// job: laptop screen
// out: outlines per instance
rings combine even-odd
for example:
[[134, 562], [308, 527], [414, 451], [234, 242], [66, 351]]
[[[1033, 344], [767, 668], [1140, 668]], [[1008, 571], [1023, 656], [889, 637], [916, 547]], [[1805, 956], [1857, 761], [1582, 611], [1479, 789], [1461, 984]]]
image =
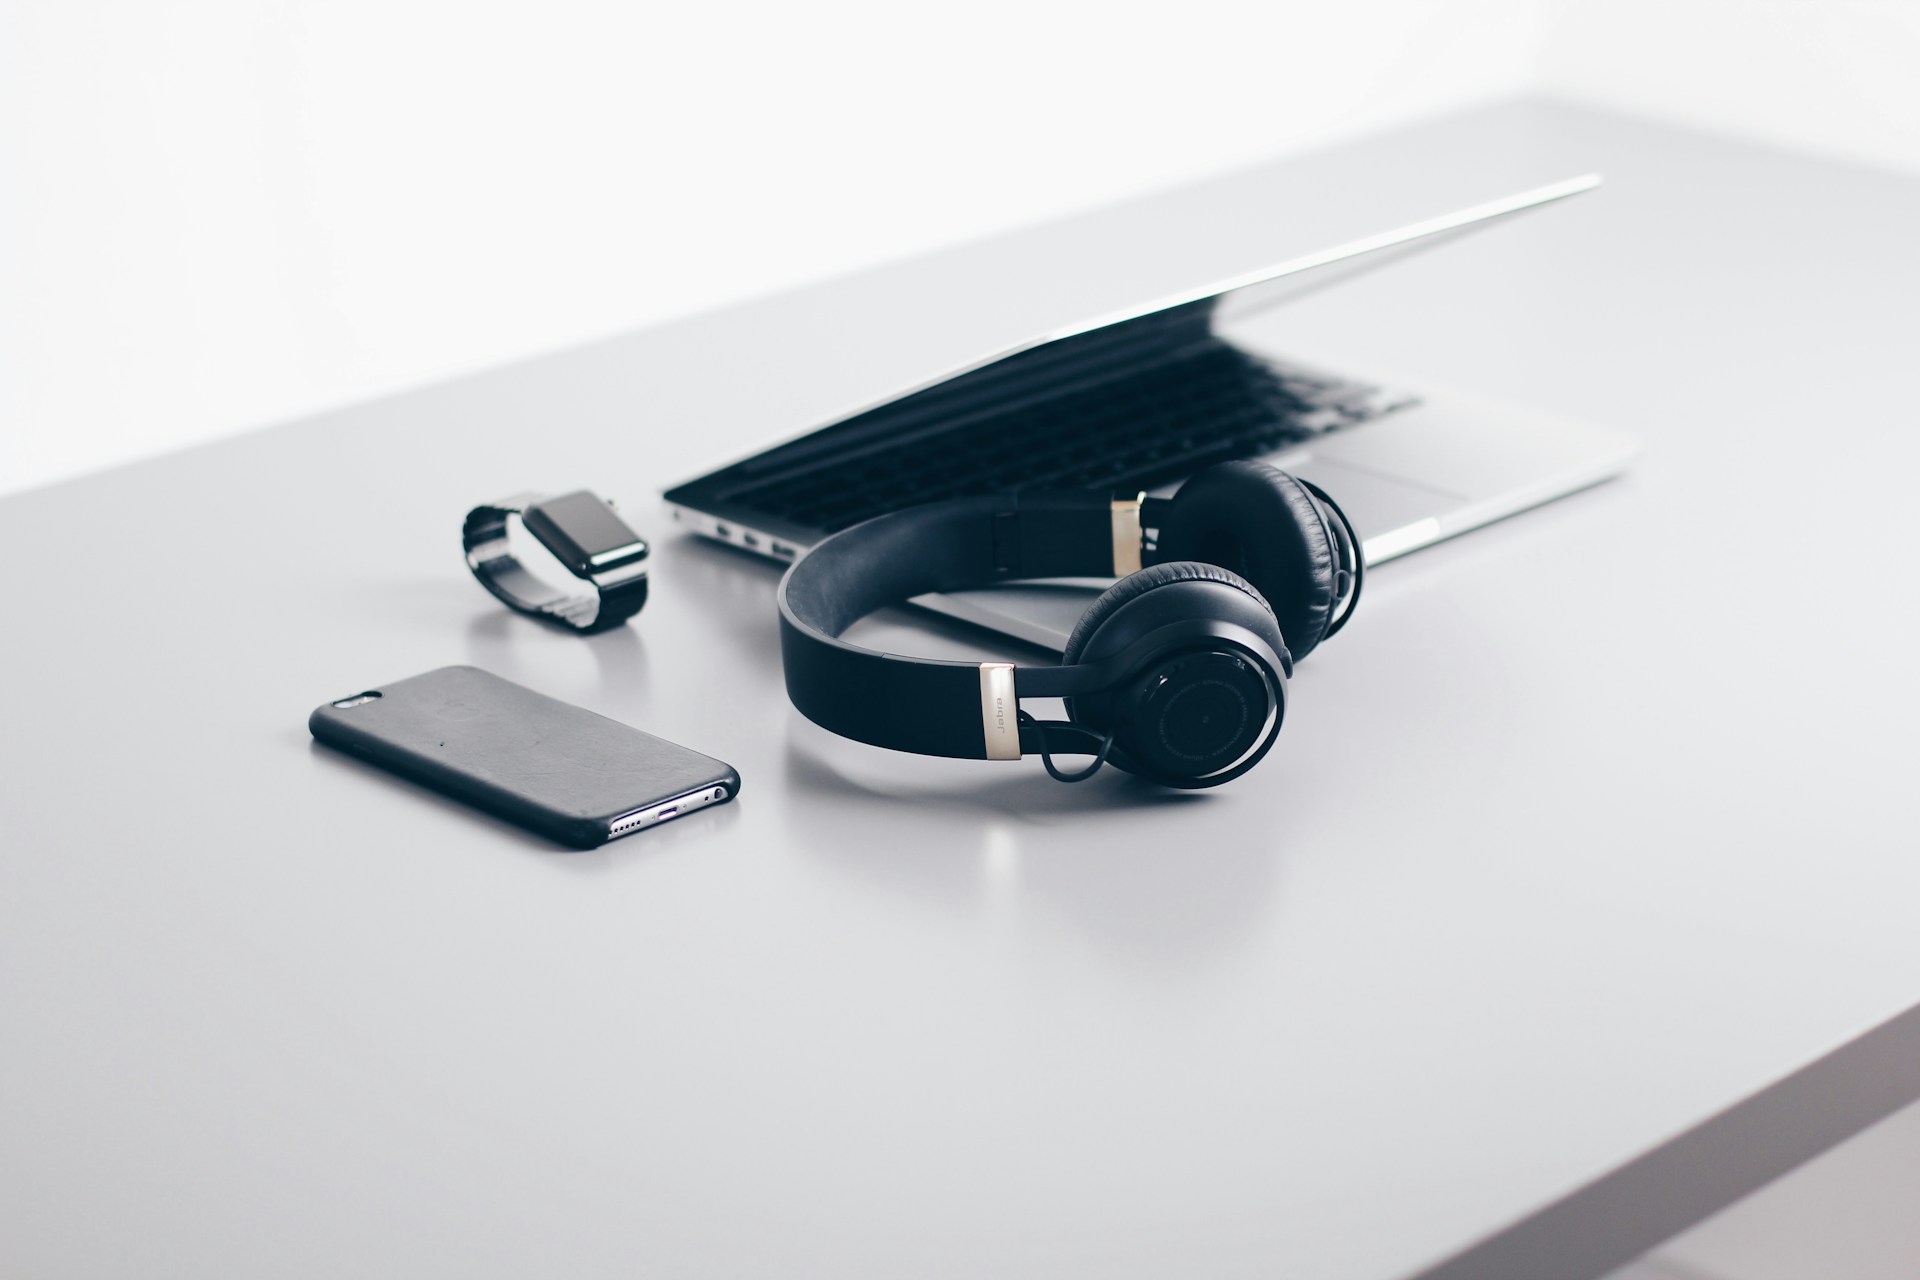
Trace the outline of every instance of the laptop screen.
[[1266, 451], [1295, 434], [1328, 428], [1342, 404], [1273, 362], [1237, 348], [1217, 331], [1220, 323], [1293, 300], [1521, 212], [1591, 189], [1600, 180], [1589, 174], [1316, 252], [1180, 295], [1057, 330], [936, 378], [667, 492], [668, 502], [804, 543], [887, 510], [964, 493], [1051, 486], [1145, 488], [1214, 460]]

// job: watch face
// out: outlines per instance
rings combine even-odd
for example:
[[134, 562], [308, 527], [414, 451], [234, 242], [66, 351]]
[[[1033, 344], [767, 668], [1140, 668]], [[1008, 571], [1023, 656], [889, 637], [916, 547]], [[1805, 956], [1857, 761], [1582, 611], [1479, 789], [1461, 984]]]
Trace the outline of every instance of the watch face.
[[524, 524], [554, 556], [578, 575], [585, 576], [629, 564], [647, 556], [647, 545], [614, 512], [608, 504], [589, 491], [583, 490], [547, 499], [527, 507], [521, 516]]

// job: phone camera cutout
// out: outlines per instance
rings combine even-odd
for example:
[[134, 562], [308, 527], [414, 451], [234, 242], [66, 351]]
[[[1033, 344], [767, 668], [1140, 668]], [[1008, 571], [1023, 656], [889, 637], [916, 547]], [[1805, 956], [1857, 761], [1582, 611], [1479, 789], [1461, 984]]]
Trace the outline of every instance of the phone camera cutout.
[[380, 699], [382, 695], [377, 691], [366, 691], [333, 702], [329, 705], [339, 709], [347, 709]]

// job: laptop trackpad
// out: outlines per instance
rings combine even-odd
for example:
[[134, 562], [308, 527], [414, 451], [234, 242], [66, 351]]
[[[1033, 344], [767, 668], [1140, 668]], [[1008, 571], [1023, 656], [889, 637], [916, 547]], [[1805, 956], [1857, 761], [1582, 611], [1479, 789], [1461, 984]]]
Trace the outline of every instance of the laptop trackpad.
[[1363, 543], [1429, 519], [1435, 519], [1466, 504], [1465, 496], [1353, 467], [1316, 456], [1292, 469], [1294, 473], [1324, 489], [1348, 516]]

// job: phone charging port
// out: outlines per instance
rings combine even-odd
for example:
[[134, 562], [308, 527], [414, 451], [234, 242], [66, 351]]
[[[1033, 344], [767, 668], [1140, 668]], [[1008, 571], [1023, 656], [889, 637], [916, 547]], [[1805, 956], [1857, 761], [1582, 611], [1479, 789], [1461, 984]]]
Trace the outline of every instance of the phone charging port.
[[724, 800], [728, 790], [722, 786], [713, 789], [687, 793], [655, 806], [636, 810], [616, 819], [610, 824], [608, 838], [616, 837], [649, 826], [658, 824], [709, 804]]

